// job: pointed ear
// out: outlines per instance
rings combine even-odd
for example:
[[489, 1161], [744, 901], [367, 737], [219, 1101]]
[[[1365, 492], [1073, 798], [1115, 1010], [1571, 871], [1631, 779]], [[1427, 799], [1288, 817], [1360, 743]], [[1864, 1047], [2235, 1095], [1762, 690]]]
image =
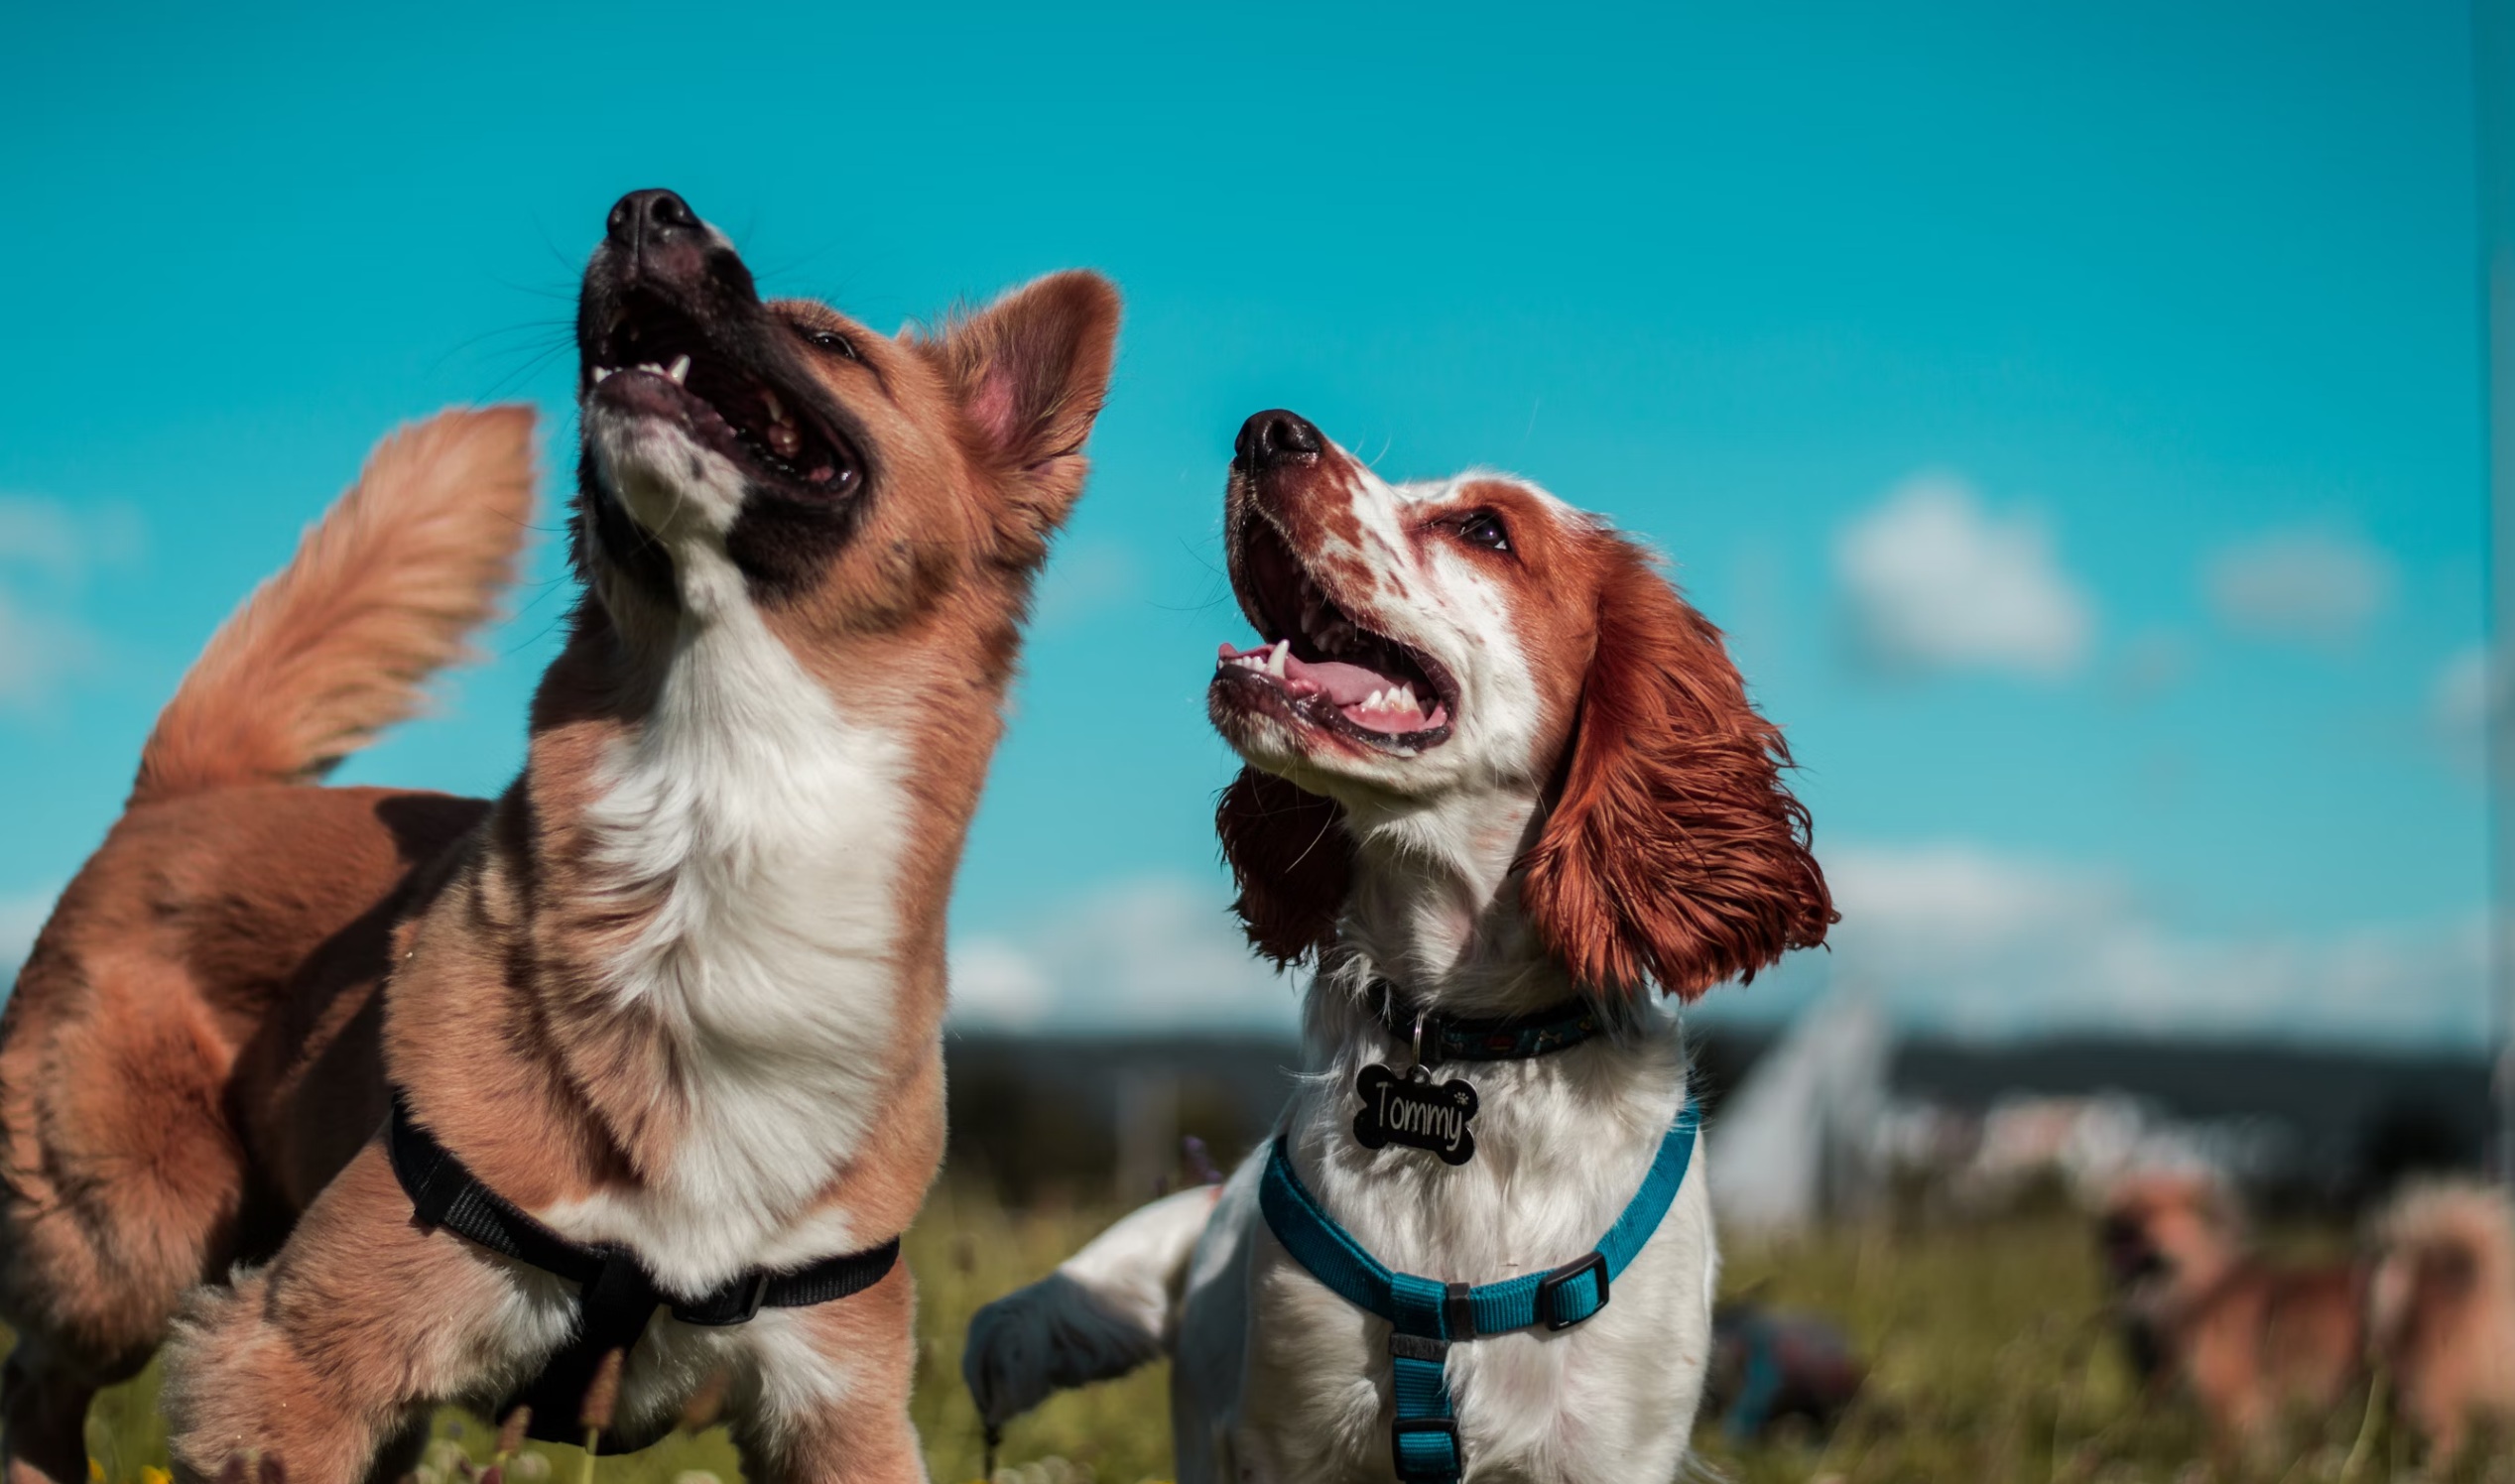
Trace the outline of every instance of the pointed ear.
[[1611, 548], [1598, 598], [1595, 650], [1585, 678], [1560, 796], [1526, 861], [1523, 899], [1549, 946], [1583, 984], [1634, 990], [1650, 982], [1689, 1001], [1732, 975], [1748, 978], [1792, 948], [1819, 945], [1837, 917], [1810, 846], [1808, 813], [1781, 784], [1790, 755], [1779, 731], [1752, 709], [1717, 630], [1682, 600], [1641, 550], [1619, 538], [1603, 536]]
[[1225, 861], [1232, 871], [1239, 894], [1233, 903], [1252, 948], [1281, 967], [1312, 959], [1331, 941], [1352, 877], [1353, 847], [1337, 804], [1257, 768], [1246, 766], [1220, 798], [1215, 821]]
[[964, 412], [978, 462], [999, 477], [1007, 502], [999, 522], [1015, 560], [1036, 561], [1045, 556], [1045, 538], [1064, 520], [1082, 487], [1086, 465], [1081, 449], [1102, 405], [1112, 368], [1121, 302], [1113, 284], [1095, 273], [1072, 271], [1049, 275], [1004, 295], [984, 309], [950, 324], [928, 347], [938, 358]]

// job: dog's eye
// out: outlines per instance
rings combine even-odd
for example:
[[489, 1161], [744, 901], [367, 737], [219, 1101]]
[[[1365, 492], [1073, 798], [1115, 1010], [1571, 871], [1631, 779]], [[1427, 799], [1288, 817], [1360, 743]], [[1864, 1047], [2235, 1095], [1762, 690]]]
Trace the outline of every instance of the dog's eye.
[[854, 360], [860, 359], [853, 343], [844, 335], [836, 331], [814, 326], [800, 325], [797, 331], [816, 348]]
[[1468, 543], [1494, 551], [1507, 553], [1512, 550], [1506, 529], [1497, 515], [1488, 511], [1477, 511], [1460, 518], [1456, 527], [1459, 537]]

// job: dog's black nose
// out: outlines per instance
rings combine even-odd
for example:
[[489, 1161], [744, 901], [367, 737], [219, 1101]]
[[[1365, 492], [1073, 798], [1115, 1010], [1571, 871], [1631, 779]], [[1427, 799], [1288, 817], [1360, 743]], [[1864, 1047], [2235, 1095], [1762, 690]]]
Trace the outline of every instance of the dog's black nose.
[[1315, 426], [1295, 413], [1279, 409], [1259, 413], [1246, 420], [1235, 441], [1235, 460], [1250, 470], [1264, 469], [1297, 457], [1316, 456], [1323, 450], [1323, 440]]
[[614, 204], [607, 218], [608, 239], [624, 248], [633, 249], [679, 232], [699, 230], [701, 222], [685, 200], [672, 190], [659, 188], [631, 191]]

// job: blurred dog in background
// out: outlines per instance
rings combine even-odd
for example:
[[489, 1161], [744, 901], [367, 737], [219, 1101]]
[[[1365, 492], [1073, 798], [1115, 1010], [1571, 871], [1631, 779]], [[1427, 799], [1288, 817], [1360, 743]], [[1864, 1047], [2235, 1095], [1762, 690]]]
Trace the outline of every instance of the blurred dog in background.
[[2108, 1198], [2100, 1223], [2100, 1241], [2120, 1325], [2135, 1366], [2154, 1387], [2181, 1384], [2200, 1402], [2223, 1447], [2264, 1447], [2288, 1410], [2336, 1406], [2363, 1372], [2363, 1278], [2352, 1264], [2291, 1265], [2268, 1262], [2250, 1249], [2236, 1197], [2217, 1176], [2201, 1171], [2139, 1174], [2122, 1181]]
[[2120, 1331], [2135, 1368], [2155, 1390], [2181, 1387], [2201, 1406], [2222, 1448], [2262, 1451], [2274, 1444], [2284, 1418], [2339, 1407], [2376, 1367], [2399, 1389], [2402, 1418], [2427, 1441], [2431, 1466], [2445, 1467], [2462, 1451], [2476, 1423], [2515, 1417], [2515, 1219], [2502, 1192], [2469, 1182], [2432, 1182], [2407, 1188], [2377, 1217], [2359, 1254], [2320, 1263], [2276, 1261], [2254, 1250], [2236, 1194], [2213, 1173], [2180, 1171], [2134, 1174], [2114, 1187], [2099, 1218], [2099, 1241]]
[[2502, 1191], [2465, 1182], [2417, 1182], [2400, 1194], [2374, 1225], [2369, 1262], [2368, 1324], [2373, 1354], [2398, 1389], [2401, 1413], [2429, 1441], [2431, 1466], [2442, 1468], [2459, 1456], [2477, 1425], [2504, 1427], [2515, 1419], [2515, 1214]]

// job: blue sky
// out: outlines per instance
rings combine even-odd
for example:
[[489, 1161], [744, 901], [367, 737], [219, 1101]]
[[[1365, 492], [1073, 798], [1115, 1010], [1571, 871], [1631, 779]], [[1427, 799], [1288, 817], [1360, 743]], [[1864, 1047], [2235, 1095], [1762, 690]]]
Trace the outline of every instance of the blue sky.
[[[1292, 998], [1231, 948], [1206, 820], [1229, 764], [1198, 708], [1214, 642], [1244, 637], [1218, 575], [1216, 513], [1231, 433], [1251, 410], [1290, 405], [1396, 475], [1499, 464], [1648, 535], [1735, 643], [1760, 699], [1789, 730], [1848, 916], [1836, 952], [1725, 997], [1727, 1014], [1778, 1015], [1827, 980], [1870, 986], [1910, 1025], [1995, 1036], [2071, 1026], [2453, 1042], [2479, 1037], [2483, 839], [2475, 752], [2483, 553], [2469, 43], [2464, 5], [2114, 4], [1492, 9], [942, 9], [349, 7], [237, 14], [54, 6], [17, 18], [0, 61], [0, 275], [14, 287], [0, 405], [0, 934], [22, 937], [112, 817], [149, 720], [201, 641], [395, 422], [457, 401], [526, 396], [547, 409], [556, 468], [571, 435], [566, 323], [575, 271], [620, 190], [669, 184], [735, 235], [774, 290], [820, 295], [883, 326], [1071, 264], [1109, 271], [1130, 307], [1095, 481], [1059, 556], [954, 915], [969, 1020], [1011, 1025], [1285, 1023]], [[520, 759], [522, 706], [567, 598], [549, 546], [488, 663], [344, 776], [488, 792]]]

